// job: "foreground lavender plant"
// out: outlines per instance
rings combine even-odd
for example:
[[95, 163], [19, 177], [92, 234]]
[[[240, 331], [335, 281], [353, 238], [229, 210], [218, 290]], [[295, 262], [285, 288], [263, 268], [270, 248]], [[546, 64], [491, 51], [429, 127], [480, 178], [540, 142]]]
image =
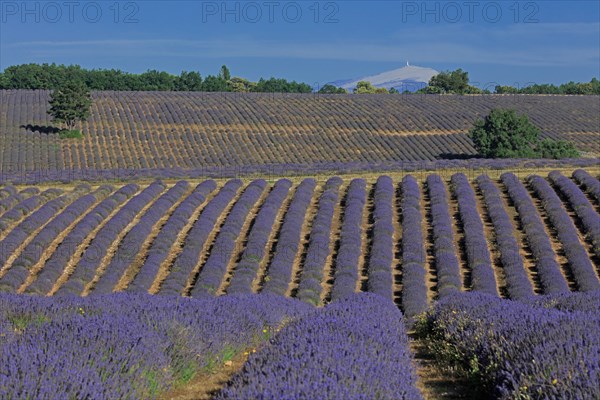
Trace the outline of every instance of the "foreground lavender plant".
[[332, 399], [422, 399], [421, 395], [416, 386], [416, 377], [402, 315], [392, 302], [378, 295], [362, 293], [349, 296], [286, 326], [261, 352], [252, 355], [244, 367], [215, 398], [220, 399]]
[[506, 300], [480, 293], [465, 293], [448, 297], [440, 301], [421, 324], [419, 330], [431, 340], [432, 351], [443, 361], [458, 364], [479, 386], [478, 398], [514, 399], [521, 398], [544, 399], [600, 399], [600, 329], [600, 292], [591, 292], [587, 294], [564, 294], [540, 297], [527, 304]]
[[0, 398], [9, 400], [26, 398], [47, 399], [87, 398], [92, 399], [142, 399], [154, 398], [174, 385], [187, 383], [195, 374], [220, 366], [232, 357], [250, 348], [260, 345], [266, 338], [263, 331], [272, 332], [285, 320], [292, 320], [311, 311], [312, 307], [298, 301], [269, 295], [232, 296], [196, 299], [127, 294], [122, 293], [82, 298], [73, 296], [48, 298], [0, 294]]

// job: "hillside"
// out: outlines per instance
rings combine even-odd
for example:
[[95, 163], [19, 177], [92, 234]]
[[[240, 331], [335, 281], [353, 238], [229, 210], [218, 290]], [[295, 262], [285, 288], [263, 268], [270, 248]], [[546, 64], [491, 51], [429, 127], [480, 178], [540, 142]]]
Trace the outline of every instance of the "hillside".
[[474, 120], [485, 115], [493, 107], [511, 107], [528, 114], [531, 120], [542, 129], [543, 136], [571, 140], [588, 155], [600, 155], [600, 96], [518, 96], [356, 95], [301, 95], [236, 93], [95, 92], [91, 118], [82, 127], [85, 136], [83, 140], [62, 140], [47, 127], [52, 123], [46, 113], [49, 91], [0, 91], [0, 173], [91, 169], [95, 170], [232, 167], [242, 169], [260, 165], [287, 164], [346, 163], [357, 162], [367, 164], [395, 161], [412, 161], [467, 158], [476, 154], [467, 133]]

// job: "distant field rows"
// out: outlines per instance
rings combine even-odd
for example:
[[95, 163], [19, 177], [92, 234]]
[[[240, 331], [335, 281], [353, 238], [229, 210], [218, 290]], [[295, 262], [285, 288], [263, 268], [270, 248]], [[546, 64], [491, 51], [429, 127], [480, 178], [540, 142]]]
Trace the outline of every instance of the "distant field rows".
[[235, 166], [240, 168], [266, 164], [367, 163], [448, 159], [472, 156], [476, 153], [467, 132], [477, 118], [483, 117], [494, 107], [514, 108], [528, 115], [547, 137], [572, 140], [583, 151], [596, 156], [600, 153], [600, 96], [457, 96], [413, 95], [384, 96], [252, 94], [220, 93], [96, 92], [89, 120], [81, 126], [86, 137], [82, 140], [60, 140], [51, 129], [51, 121], [47, 113], [49, 91], [3, 90], [0, 94], [0, 172], [92, 169], [96, 170], [224, 167]]
[[533, 175], [523, 179], [507, 172], [498, 180], [482, 175], [471, 181], [465, 174], [455, 174], [449, 180], [433, 174], [418, 180], [409, 174], [399, 181], [383, 176], [375, 180], [331, 178], [320, 182], [310, 178], [294, 183], [284, 178], [271, 185], [264, 180], [191, 183], [185, 180], [169, 186], [159, 181], [143, 187], [133, 184], [120, 187], [79, 185], [70, 189], [0, 187], [0, 291], [45, 295], [91, 295], [116, 291], [147, 292], [155, 294], [187, 295], [274, 292], [319, 304], [359, 291], [371, 291], [392, 299], [409, 315], [423, 310], [432, 299], [457, 291], [482, 291], [511, 299], [539, 294], [600, 289], [600, 182], [597, 177], [579, 169], [571, 176], [553, 172], [545, 177]]

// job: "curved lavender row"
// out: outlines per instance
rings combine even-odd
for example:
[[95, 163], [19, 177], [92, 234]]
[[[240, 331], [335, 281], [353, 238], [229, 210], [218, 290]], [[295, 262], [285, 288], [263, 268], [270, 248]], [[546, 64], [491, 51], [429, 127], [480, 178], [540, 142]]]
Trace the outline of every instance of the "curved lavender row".
[[394, 232], [393, 219], [393, 204], [395, 191], [392, 179], [387, 176], [380, 176], [376, 183], [374, 196], [373, 227], [373, 237], [369, 261], [367, 269], [368, 273], [368, 279], [367, 283], [368, 291], [382, 296], [391, 300], [393, 299], [393, 279], [392, 266], [394, 254], [394, 247], [393, 236]]
[[345, 204], [344, 215], [340, 235], [340, 242], [335, 262], [335, 268], [333, 284], [331, 291], [331, 300], [338, 300], [353, 295], [356, 290], [356, 286], [359, 279], [358, 263], [362, 250], [362, 218], [363, 212], [366, 202], [366, 181], [363, 179], [353, 179], [349, 185], [345, 200]]
[[224, 186], [206, 206], [203, 210], [198, 219], [188, 233], [183, 249], [174, 262], [169, 274], [161, 285], [159, 293], [161, 294], [180, 295], [185, 288], [188, 278], [195, 268], [202, 250], [207, 239], [211, 232], [215, 227], [216, 222], [223, 211], [235, 196], [242, 185], [242, 180], [229, 180]]
[[319, 200], [318, 210], [312, 225], [309, 242], [298, 288], [297, 296], [300, 300], [317, 305], [320, 303], [322, 288], [321, 284], [326, 260], [330, 252], [330, 245], [331, 229], [335, 208], [338, 202], [339, 189], [344, 180], [338, 177], [332, 177], [326, 183], [322, 194]]
[[293, 265], [301, 239], [301, 232], [307, 210], [310, 204], [316, 184], [315, 180], [311, 178], [307, 178], [300, 183], [284, 219], [275, 252], [268, 268], [268, 279], [266, 279], [262, 290], [265, 293], [275, 293], [281, 295], [285, 295], [292, 277], [292, 273]]
[[19, 203], [0, 217], [0, 232], [4, 232], [15, 222], [26, 216], [27, 216], [43, 204], [63, 194], [63, 191], [59, 189], [49, 189], [38, 195], [33, 196]]
[[3, 267], [6, 262], [15, 249], [19, 246], [35, 231], [49, 221], [55, 216], [75, 197], [75, 198], [82, 192], [89, 188], [89, 186], [80, 185], [73, 191], [49, 201], [27, 217], [8, 234], [0, 243], [0, 267]]
[[8, 185], [1, 188], [0, 189], [0, 200], [8, 197], [13, 196], [18, 193], [17, 189], [13, 186], [12, 185]]
[[184, 196], [190, 185], [187, 181], [179, 181], [158, 199], [144, 214], [139, 221], [124, 237], [106, 269], [105, 273], [101, 276], [93, 289], [92, 293], [96, 294], [111, 293], [127, 269], [136, 258], [142, 246], [146, 239], [150, 234], [154, 226], [181, 197]]
[[120, 233], [135, 217], [143, 208], [160, 194], [165, 189], [165, 185], [159, 181], [155, 181], [139, 194], [129, 201], [99, 230], [87, 249], [67, 282], [57, 291], [57, 295], [73, 294], [78, 295], [82, 292], [86, 284], [94, 278], [95, 273], [107, 250]]
[[361, 293], [331, 304], [289, 324], [262, 350], [251, 356], [240, 372], [236, 374], [215, 398], [220, 399], [353, 399], [392, 399], [415, 400], [423, 398], [416, 386], [417, 377], [410, 350], [409, 341], [402, 315], [392, 302], [373, 294]]
[[402, 214], [402, 267], [403, 271], [402, 280], [402, 308], [407, 318], [411, 318], [425, 311], [428, 305], [426, 279], [424, 242], [422, 228], [423, 219], [420, 208], [420, 201], [421, 197], [419, 185], [413, 176], [407, 175], [402, 179], [402, 198], [401, 202]]
[[572, 207], [584, 226], [586, 234], [593, 246], [594, 252], [597, 257], [600, 257], [600, 216], [596, 211], [584, 194], [575, 183], [568, 178], [564, 176], [559, 172], [554, 171], [549, 174], [549, 178], [552, 182], [567, 198]]
[[20, 193], [16, 193], [16, 194], [10, 196], [2, 199], [0, 201], [0, 215], [16, 205], [17, 204], [27, 198]]
[[448, 208], [448, 199], [444, 183], [439, 175], [429, 175], [426, 180], [428, 190], [431, 204], [432, 223], [433, 233], [435, 262], [437, 273], [437, 290], [440, 298], [461, 290], [462, 282], [459, 264], [454, 243], [452, 225], [450, 214]]
[[207, 180], [199, 184], [194, 190], [179, 206], [161, 229], [148, 251], [147, 257], [143, 265], [138, 273], [126, 289], [126, 291], [139, 292], [145, 292], [149, 290], [156, 278], [158, 272], [161, 265], [167, 257], [178, 235], [188, 222], [197, 208], [204, 202], [209, 194], [216, 189], [217, 185], [215, 181], [211, 180]]
[[44, 227], [29, 243], [23, 250], [13, 263], [11, 267], [7, 272], [0, 280], [0, 291], [13, 292], [23, 285], [30, 274], [32, 269], [38, 262], [42, 256], [45, 249], [63, 232], [75, 221], [89, 210], [97, 201], [102, 199], [109, 195], [113, 189], [111, 186], [102, 186], [94, 192], [83, 196], [77, 199], [70, 204]]
[[600, 181], [592, 176], [586, 171], [581, 169], [577, 169], [579, 170], [574, 171], [572, 175], [575, 180], [581, 185], [600, 203]]
[[244, 293], [252, 293], [252, 284], [256, 278], [260, 265], [261, 261], [265, 255], [267, 243], [272, 232], [274, 222], [279, 210], [287, 196], [292, 183], [287, 179], [281, 179], [276, 182], [257, 215], [250, 233], [246, 247], [232, 277], [231, 281], [227, 290], [227, 294]]
[[541, 201], [552, 224], [556, 230], [559, 239], [564, 250], [579, 290], [584, 291], [591, 291], [600, 289], [600, 283], [588, 255], [580, 241], [575, 225], [563, 207], [560, 199], [545, 179], [539, 176], [533, 175], [528, 178], [529, 183]]
[[541, 219], [526, 189], [517, 177], [511, 173], [505, 173], [501, 175], [501, 179], [508, 191], [509, 195], [514, 203], [518, 212], [522, 225], [526, 235], [526, 239], [536, 261], [536, 265], [541, 284], [544, 290], [544, 294], [550, 294], [565, 293], [570, 291], [566, 280], [560, 271], [560, 267], [555, 258], [553, 248], [544, 228], [544, 224]]
[[500, 253], [500, 257], [506, 279], [507, 289], [510, 298], [514, 300], [520, 300], [534, 295], [533, 287], [526, 272], [519, 250], [519, 246], [514, 236], [512, 223], [504, 207], [504, 204], [498, 189], [487, 175], [482, 175], [475, 179], [483, 195], [487, 210], [493, 225], [498, 249]]
[[27, 188], [22, 190], [18, 193], [24, 196], [28, 197], [39, 194], [40, 193], [40, 189], [36, 187], [29, 187]]
[[477, 208], [475, 194], [467, 177], [462, 173], [456, 173], [451, 178], [452, 187], [457, 199], [460, 217], [463, 226], [467, 259], [471, 272], [471, 284], [472, 290], [498, 296], [496, 281], [482, 221]]
[[47, 261], [37, 278], [25, 291], [24, 293], [45, 295], [49, 293], [56, 281], [62, 274], [66, 265], [73, 256], [78, 247], [92, 231], [100, 225], [115, 209], [133, 196], [140, 188], [135, 184], [130, 184], [120, 188], [114, 193], [100, 203], [75, 226]]
[[236, 245], [236, 241], [240, 236], [242, 228], [249, 213], [261, 196], [267, 185], [266, 180], [260, 179], [250, 183], [231, 210], [219, 232], [212, 247], [210, 254], [205, 262], [191, 291], [192, 296], [207, 294], [215, 295], [224, 279], [230, 261]]

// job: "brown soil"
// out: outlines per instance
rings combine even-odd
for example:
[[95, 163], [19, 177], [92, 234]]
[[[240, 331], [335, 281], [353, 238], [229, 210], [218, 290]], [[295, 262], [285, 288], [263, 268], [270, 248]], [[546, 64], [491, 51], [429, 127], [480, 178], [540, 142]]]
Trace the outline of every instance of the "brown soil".
[[358, 279], [356, 291], [360, 291], [367, 292], [368, 272], [368, 267], [372, 238], [372, 234], [373, 223], [372, 218], [374, 207], [374, 202], [373, 195], [374, 197], [375, 183], [371, 184], [367, 183], [367, 194], [365, 206], [364, 206], [362, 215], [361, 238], [361, 254], [358, 261]]
[[420, 210], [422, 217], [422, 226], [421, 226], [424, 238], [425, 254], [425, 263], [424, 267], [426, 271], [425, 275], [427, 291], [428, 301], [430, 304], [437, 296], [437, 271], [435, 266], [435, 262], [433, 242], [433, 235], [431, 209], [429, 194], [427, 189], [426, 189], [424, 180], [420, 180], [421, 187]]
[[415, 338], [414, 334], [411, 334], [412, 339], [410, 345], [414, 359], [417, 375], [417, 387], [421, 392], [425, 400], [436, 400], [440, 399], [455, 400], [469, 399], [467, 394], [468, 390], [466, 382], [458, 376], [456, 372], [449, 368], [443, 368], [436, 362], [435, 357], [428, 348], [424, 340]]

